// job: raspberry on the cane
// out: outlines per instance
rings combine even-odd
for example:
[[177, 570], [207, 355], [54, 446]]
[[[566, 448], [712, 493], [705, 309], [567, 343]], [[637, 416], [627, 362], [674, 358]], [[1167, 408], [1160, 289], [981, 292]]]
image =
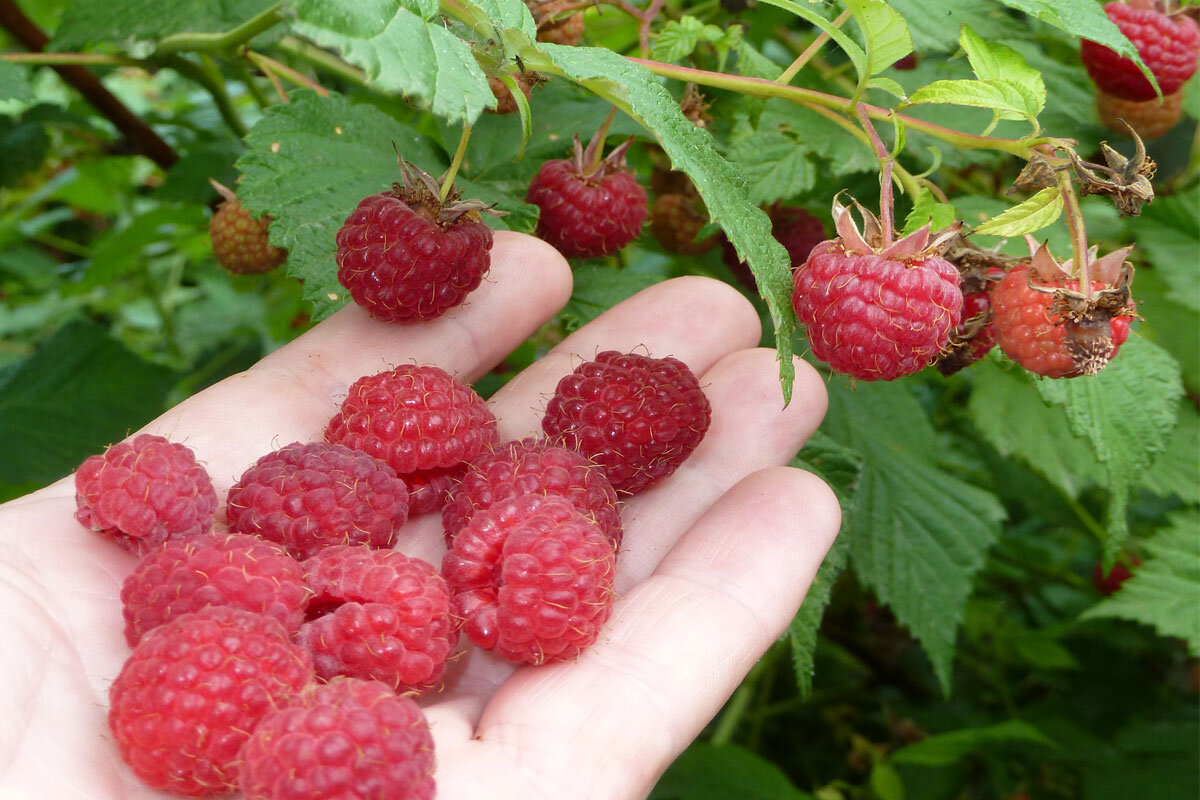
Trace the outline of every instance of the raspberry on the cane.
[[612, 486], [619, 492], [636, 493], [671, 475], [703, 439], [711, 420], [711, 407], [693, 372], [680, 360], [605, 350], [561, 380], [547, 406], [542, 425], [544, 433], [557, 443], [576, 450], [603, 467]]
[[270, 245], [268, 237], [269, 215], [256, 220], [236, 198], [223, 202], [211, 218], [209, 226], [211, 242], [216, 259], [225, 269], [237, 274], [253, 274], [269, 272], [279, 266], [287, 259], [287, 251]]
[[[1106, 14], [1135, 46], [1144, 63], [1155, 76], [1164, 96], [1176, 93], [1196, 71], [1200, 48], [1200, 29], [1195, 21], [1185, 14], [1166, 15], [1152, 8], [1139, 8], [1123, 2], [1109, 2], [1104, 8]], [[1126, 100], [1145, 101], [1156, 97], [1153, 86], [1131, 60], [1102, 45], [1086, 39], [1081, 41], [1081, 58], [1089, 74], [1101, 91]]]
[[624, 156], [630, 142], [621, 145], [602, 161], [591, 158], [601, 145], [598, 139], [590, 143], [585, 153], [576, 136], [574, 158], [547, 161], [541, 167], [532, 182], [525, 199], [540, 208], [537, 235], [568, 257], [592, 258], [614, 253], [638, 237], [647, 213], [647, 197], [645, 191], [625, 166]]
[[481, 648], [493, 650], [509, 661], [535, 664], [572, 659], [595, 640], [611, 612], [616, 558], [612, 543], [596, 523], [583, 516], [570, 502], [558, 496], [530, 494], [499, 502], [475, 514], [454, 539], [442, 567], [469, 639]]
[[341, 546], [325, 549], [305, 562], [308, 584], [314, 595], [308, 607], [308, 620], [301, 628], [296, 641], [311, 651], [317, 675], [326, 680], [338, 675], [380, 680], [400, 692], [423, 691], [435, 685], [443, 673], [447, 659], [458, 640], [458, 619], [451, 614], [449, 594], [444, 580], [431, 564], [393, 550], [374, 550], [365, 547]]
[[[1053, 299], [1052, 295], [1035, 290], [1031, 285], [1079, 291], [1079, 281], [1063, 281], [1056, 284], [1047, 284], [1031, 274], [1029, 263], [1022, 263], [1013, 268], [992, 290], [991, 298], [997, 342], [1007, 356], [1031, 372], [1051, 378], [1069, 378], [1084, 374], [1066, 344], [1067, 329], [1062, 317], [1049, 311]], [[1112, 350], [1106, 361], [1114, 357], [1129, 335], [1130, 316], [1117, 315], [1110, 318]], [[1104, 289], [1104, 283], [1093, 281], [1093, 290]]]
[[[568, 0], [525, 0], [537, 25], [537, 41], [562, 45], [574, 46], [579, 44], [584, 33], [585, 25], [583, 13], [573, 10], [579, 7]], [[573, 12], [564, 16], [563, 12]]]
[[307, 687], [291, 704], [265, 716], [243, 748], [238, 785], [247, 800], [433, 800], [435, 793], [435, 764], [434, 743], [422, 711], [410, 697], [399, 696], [379, 682], [339, 678], [326, 685], [315, 684]]
[[621, 520], [615, 492], [603, 469], [574, 450], [557, 446], [547, 440], [530, 438], [499, 444], [469, 464], [442, 512], [447, 544], [465, 526], [476, 513], [496, 503], [527, 494], [557, 495], [566, 498], [583, 514], [595, 520], [613, 543], [615, 549], [619, 549], [622, 536]]
[[217, 504], [216, 494], [210, 477], [189, 448], [156, 435], [141, 434], [130, 440], [113, 444], [102, 455], [94, 455], [85, 460], [75, 473], [76, 518], [82, 525], [111, 537], [124, 548], [136, 552], [167, 540], [206, 532], [211, 529]]
[[410, 164], [401, 161], [403, 183], [396, 183], [391, 191], [364, 197], [337, 233], [338, 281], [349, 290], [353, 299], [379, 321], [398, 322], [434, 319], [464, 301], [480, 284], [490, 265], [491, 229], [481, 221], [481, 212], [489, 207], [480, 201], [460, 201], [457, 191], [451, 191], [444, 202], [439, 199], [439, 186], [433, 178]]
[[286, 553], [280, 546], [256, 537], [234, 534], [204, 534], [177, 540], [169, 540], [147, 554], [123, 583], [121, 593], [125, 623], [125, 639], [133, 648], [147, 632], [182, 615], [210, 606], [231, 606], [271, 617], [279, 622], [292, 634], [299, 629], [310, 594], [301, 564]]
[[385, 461], [403, 477], [432, 470], [448, 470], [474, 458], [498, 440], [496, 421], [486, 404], [471, 388], [440, 368], [433, 366], [402, 365], [390, 370], [358, 379], [349, 388], [347, 397], [325, 431], [326, 441], [342, 444]]
[[306, 558], [326, 546], [346, 544], [363, 544], [384, 548], [393, 546], [397, 532], [407, 519], [409, 506], [407, 486], [385, 462], [339, 444], [295, 442], [264, 456], [248, 469], [229, 492], [226, 515], [230, 531], [256, 535], [280, 544], [297, 558]]
[[1183, 91], [1163, 97], [1161, 101], [1157, 98], [1144, 101], [1133, 101], [1123, 99], [1098, 90], [1097, 95], [1097, 108], [1101, 121], [1107, 128], [1123, 135], [1128, 135], [1127, 123], [1144, 140], [1156, 139], [1166, 134], [1177, 124], [1182, 116]]
[[232, 792], [235, 784], [240, 749], [264, 715], [285, 703], [314, 677], [309, 653], [290, 642], [286, 630], [274, 619], [237, 608], [214, 606], [178, 617], [148, 633], [137, 646], [110, 688], [109, 725], [123, 759], [145, 784], [179, 795], [199, 797]]

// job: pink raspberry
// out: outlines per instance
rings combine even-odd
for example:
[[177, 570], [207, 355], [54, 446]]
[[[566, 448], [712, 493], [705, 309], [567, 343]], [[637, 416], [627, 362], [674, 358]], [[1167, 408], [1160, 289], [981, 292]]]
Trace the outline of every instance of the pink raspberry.
[[338, 679], [326, 685], [311, 685], [291, 704], [264, 717], [243, 749], [238, 785], [248, 800], [433, 800], [435, 793], [434, 771], [435, 765], [434, 745], [424, 714], [411, 698], [396, 695], [388, 687], [374, 681]]
[[338, 444], [295, 442], [264, 456], [248, 469], [229, 492], [226, 515], [229, 527], [234, 532], [256, 535], [282, 545], [296, 558], [308, 558], [323, 547], [344, 544], [364, 544], [382, 548], [391, 547], [408, 514], [408, 491], [406, 485], [385, 462]]
[[179, 538], [206, 532], [212, 527], [217, 501], [211, 479], [190, 448], [157, 435], [141, 434], [128, 441], [113, 444], [103, 454], [88, 457], [75, 473], [77, 511], [75, 516], [84, 526], [109, 536], [125, 549], [138, 552], [143, 548], [154, 546], [170, 538]]
[[[1172, 95], [1180, 89], [1195, 72], [1200, 51], [1200, 28], [1194, 20], [1184, 14], [1169, 16], [1151, 8], [1140, 8], [1121, 2], [1109, 2], [1104, 8], [1106, 14], [1134, 45], [1145, 64], [1155, 76], [1164, 96]], [[1102, 45], [1086, 39], [1081, 41], [1081, 58], [1090, 76], [1103, 92], [1125, 100], [1144, 101], [1155, 99], [1156, 94], [1151, 84], [1131, 60]]]
[[620, 492], [634, 494], [671, 475], [699, 444], [711, 423], [711, 407], [694, 374], [680, 360], [606, 351], [598, 354], [593, 361], [585, 362], [560, 381], [541, 424], [546, 435], [559, 444], [574, 449], [604, 468], [613, 487]]
[[558, 496], [529, 494], [496, 503], [476, 513], [455, 537], [443, 563], [443, 572], [470, 640], [481, 648], [493, 650], [509, 661], [535, 664], [573, 659], [596, 640], [611, 611], [614, 599], [615, 549], [599, 525], [581, 514], [569, 501]]
[[312, 651], [317, 675], [327, 680], [337, 675], [377, 679], [400, 691], [423, 691], [435, 685], [443, 673], [447, 659], [459, 639], [458, 620], [451, 614], [449, 593], [445, 582], [431, 564], [395, 551], [348, 546], [328, 547], [304, 563], [310, 588], [315, 593], [308, 610], [308, 621], [301, 628], [297, 641]]
[[496, 421], [486, 404], [473, 390], [440, 368], [433, 366], [402, 365], [393, 369], [357, 380], [350, 386], [347, 398], [324, 432], [327, 441], [345, 445], [385, 461], [417, 490], [424, 485], [435, 483], [427, 492], [433, 496], [422, 501], [425, 511], [441, 507], [448, 481], [439, 480], [443, 474], [474, 458], [498, 440]]
[[575, 451], [556, 446], [545, 439], [530, 438], [502, 443], [470, 463], [442, 513], [447, 542], [468, 523], [475, 513], [496, 503], [526, 494], [558, 495], [567, 499], [582, 513], [596, 521], [618, 550], [622, 536], [621, 520], [615, 492], [602, 469]]
[[310, 593], [305, 583], [303, 567], [279, 546], [256, 537], [234, 534], [205, 534], [166, 542], [146, 555], [123, 583], [121, 593], [127, 641], [132, 648], [149, 631], [184, 614], [210, 606], [232, 606], [274, 618], [291, 633], [299, 629]]
[[109, 725], [123, 759], [146, 785], [182, 796], [198, 797], [233, 792], [242, 744], [266, 714], [286, 702], [314, 677], [309, 654], [289, 641], [287, 631], [274, 619], [233, 607], [215, 606], [181, 616], [149, 632], [134, 650], [110, 689]]

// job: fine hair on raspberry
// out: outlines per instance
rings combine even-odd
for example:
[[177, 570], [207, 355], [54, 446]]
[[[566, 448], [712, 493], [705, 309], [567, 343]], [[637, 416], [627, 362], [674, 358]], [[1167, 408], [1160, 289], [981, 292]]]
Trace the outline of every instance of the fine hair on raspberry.
[[615, 490], [632, 495], [670, 476], [696, 448], [707, 432], [711, 419], [711, 407], [694, 374], [684, 363], [672, 357], [658, 358], [640, 354], [603, 351], [560, 380], [546, 408], [542, 423], [543, 432], [555, 443], [576, 450], [603, 468]]
[[375, 547], [392, 547], [398, 531], [408, 518], [408, 488], [391, 467], [371, 455], [337, 444], [295, 442], [262, 457], [245, 472], [229, 493], [226, 514], [229, 529], [235, 532], [256, 535], [283, 545], [295, 558], [306, 558], [324, 547], [343, 544], [365, 544]]
[[75, 473], [76, 518], [82, 525], [110, 537], [125, 549], [141, 552], [170, 538], [180, 538], [207, 532], [213, 525], [217, 499], [211, 479], [190, 448], [157, 435], [139, 434], [132, 439], [112, 445], [103, 454], [91, 456], [82, 463]]

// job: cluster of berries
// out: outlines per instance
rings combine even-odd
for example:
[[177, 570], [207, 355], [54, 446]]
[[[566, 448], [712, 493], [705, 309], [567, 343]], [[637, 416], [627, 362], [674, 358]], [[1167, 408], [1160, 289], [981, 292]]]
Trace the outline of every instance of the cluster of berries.
[[1178, 122], [1182, 113], [1182, 87], [1196, 71], [1200, 48], [1200, 28], [1184, 6], [1168, 14], [1162, 4], [1149, 0], [1131, 0], [1131, 2], [1108, 2], [1104, 8], [1107, 16], [1135, 46], [1139, 55], [1157, 81], [1162, 94], [1161, 100], [1151, 83], [1131, 60], [1096, 42], [1084, 39], [1081, 44], [1081, 59], [1097, 88], [1097, 105], [1102, 122], [1112, 130], [1124, 133], [1123, 119], [1145, 140], [1162, 136]]
[[[76, 472], [77, 520], [143, 557], [121, 587], [126, 639], [133, 652], [111, 687], [109, 724], [122, 757], [146, 784], [185, 797], [242, 791], [247, 798], [368, 797], [425, 800], [434, 796], [434, 741], [413, 696], [438, 688], [463, 631], [472, 643], [515, 663], [538, 664], [575, 658], [596, 640], [612, 609], [617, 553], [623, 539], [618, 497], [641, 491], [672, 474], [697, 446], [710, 425], [710, 406], [693, 373], [677, 359], [607, 351], [560, 380], [542, 421], [544, 436], [500, 443], [495, 416], [472, 389], [436, 366], [402, 366], [354, 381], [320, 442], [292, 443], [258, 459], [229, 490], [220, 522], [214, 484], [189, 447], [144, 433], [87, 459]], [[448, 551], [440, 569], [392, 549], [409, 514], [441, 509]]]

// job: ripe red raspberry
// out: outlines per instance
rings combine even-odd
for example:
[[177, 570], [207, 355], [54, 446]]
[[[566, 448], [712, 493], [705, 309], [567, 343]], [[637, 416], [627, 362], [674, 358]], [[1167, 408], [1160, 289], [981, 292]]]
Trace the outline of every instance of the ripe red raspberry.
[[339, 444], [295, 442], [262, 457], [245, 472], [228, 494], [226, 518], [232, 532], [256, 535], [284, 546], [295, 558], [307, 558], [326, 546], [345, 544], [363, 544], [384, 548], [394, 545], [396, 533], [408, 518], [408, 489], [387, 463]]
[[995, 328], [991, 308], [989, 291], [985, 288], [975, 291], [964, 293], [961, 315], [961, 322], [951, 334], [947, 348], [937, 360], [938, 370], [944, 375], [949, 376], [982, 359], [994, 346], [996, 342]]
[[361, 201], [337, 233], [338, 281], [349, 290], [353, 299], [377, 319], [391, 323], [433, 319], [463, 302], [469, 293], [478, 287], [489, 268], [493, 233], [481, 220], [481, 213], [488, 206], [480, 201], [462, 201], [453, 189], [445, 202], [440, 200], [438, 182], [412, 165], [401, 161], [403, 183], [395, 183], [392, 191], [368, 196]]
[[[1098, 591], [1105, 596], [1110, 596], [1118, 591], [1125, 581], [1132, 577], [1132, 572], [1126, 564], [1117, 562], [1106, 575], [1102, 564], [1098, 563], [1093, 567], [1092, 578], [1093, 584]], [[1137, 556], [1131, 556], [1130, 563], [1135, 567], [1140, 566], [1142, 562]]]
[[542, 430], [557, 443], [580, 452], [602, 467], [613, 487], [620, 492], [634, 494], [671, 475], [703, 439], [711, 420], [711, 407], [694, 374], [680, 360], [606, 351], [598, 354], [593, 361], [585, 362], [560, 381], [543, 417]]
[[432, 510], [444, 503], [444, 473], [477, 456], [499, 439], [495, 419], [485, 402], [469, 387], [439, 368], [432, 366], [401, 365], [391, 370], [358, 379], [350, 386], [347, 398], [324, 432], [327, 441], [343, 444], [386, 461], [405, 479], [414, 481], [414, 488], [431, 483], [435, 484], [428, 492], [435, 496], [422, 500]]
[[543, 164], [532, 182], [525, 199], [541, 209], [536, 234], [568, 257], [589, 258], [612, 254], [638, 237], [647, 213], [647, 195], [625, 166], [624, 155], [632, 140], [621, 145], [602, 161], [592, 158], [600, 144], [600, 138], [593, 139], [585, 153], [576, 136], [574, 158], [550, 160]]
[[477, 513], [455, 537], [443, 563], [443, 571], [469, 639], [481, 648], [495, 651], [509, 661], [536, 664], [573, 659], [596, 638], [611, 612], [616, 556], [611, 542], [596, 524], [582, 515], [571, 503], [561, 497], [530, 494], [499, 502]]
[[147, 632], [182, 615], [210, 606], [231, 606], [272, 617], [292, 633], [299, 629], [310, 594], [301, 565], [279, 546], [256, 537], [234, 534], [205, 534], [178, 540], [169, 540], [145, 556], [123, 583], [121, 594], [125, 624], [125, 639], [133, 648]]
[[136, 552], [157, 545], [170, 538], [179, 538], [206, 532], [212, 527], [217, 501], [211, 479], [190, 448], [157, 435], [141, 434], [130, 440], [113, 444], [101, 455], [94, 455], [85, 460], [75, 473], [76, 519], [84, 526], [111, 537], [124, 548]]
[[243, 748], [238, 784], [247, 800], [433, 800], [435, 795], [434, 768], [434, 744], [422, 711], [411, 698], [399, 696], [378, 682], [340, 678], [326, 685], [310, 685], [291, 704], [265, 716]]
[[210, 220], [210, 237], [215, 257], [222, 267], [235, 274], [255, 274], [268, 272], [280, 266], [287, 259], [287, 250], [269, 245], [268, 234], [269, 215], [256, 220], [235, 198], [221, 204]]
[[447, 543], [480, 511], [495, 503], [526, 494], [556, 495], [566, 498], [584, 515], [594, 520], [613, 543], [614, 549], [619, 549], [622, 536], [621, 520], [615, 491], [601, 468], [573, 450], [556, 446], [545, 439], [530, 438], [500, 444], [470, 463], [442, 513]]
[[146, 785], [180, 795], [197, 797], [232, 792], [240, 759], [239, 750], [263, 716], [286, 702], [314, 677], [308, 652], [290, 642], [285, 628], [269, 617], [226, 606], [215, 606], [178, 617], [145, 635], [110, 688], [109, 725], [123, 758]]
[[[1045, 282], [1034, 276], [1028, 263], [1022, 263], [1013, 268], [992, 290], [992, 303], [998, 344], [1007, 356], [1031, 372], [1051, 378], [1068, 378], [1086, 374], [1068, 350], [1066, 340], [1067, 329], [1060, 315], [1050, 313], [1053, 296], [1031, 288], [1028, 284], [1078, 291], [1079, 281]], [[1112, 352], [1104, 361], [1111, 360], [1128, 337], [1130, 320], [1129, 316], [1115, 316], [1110, 319]], [[1093, 280], [1093, 290], [1103, 289], [1105, 284]]]
[[402, 476], [410, 491], [410, 514], [414, 516], [428, 513], [441, 509], [447, 501], [454, 486], [464, 473], [466, 466], [461, 465], [448, 469], [423, 470]]
[[1143, 139], [1148, 140], [1161, 137], [1171, 130], [1178, 122], [1182, 115], [1183, 92], [1178, 92], [1164, 97], [1161, 101], [1157, 98], [1145, 101], [1134, 101], [1126, 100], [1098, 91], [1097, 96], [1097, 107], [1101, 121], [1107, 128], [1123, 135], [1128, 135], [1128, 130], [1122, 120], [1130, 126]]
[[919, 62], [919, 55], [914, 51], [892, 63], [892, 68], [901, 71], [910, 71], [916, 68]]
[[929, 225], [896, 241], [892, 241], [890, 182], [882, 193], [883, 223], [860, 206], [866, 223], [867, 237], [860, 233], [847, 208], [834, 199], [833, 216], [840, 237], [815, 246], [806, 262], [794, 272], [793, 309], [806, 328], [812, 353], [834, 370], [864, 381], [891, 380], [917, 372], [932, 362], [946, 346], [951, 331], [959, 324], [962, 304], [958, 270], [939, 255], [957, 227], [940, 233], [931, 243]]
[[[1194, 20], [1183, 14], [1168, 16], [1152, 8], [1138, 8], [1122, 2], [1110, 2], [1103, 7], [1107, 15], [1134, 45], [1145, 64], [1155, 76], [1163, 95], [1175, 94], [1195, 72], [1200, 51], [1200, 30]], [[1102, 45], [1085, 39], [1081, 43], [1081, 58], [1090, 76], [1102, 91], [1127, 100], [1146, 101], [1156, 97], [1153, 87], [1131, 60]]]
[[359, 546], [339, 546], [325, 549], [305, 562], [308, 584], [314, 595], [308, 607], [308, 621], [301, 627], [297, 642], [312, 651], [316, 674], [326, 680], [338, 675], [380, 680], [399, 691], [423, 691], [435, 685], [443, 673], [448, 656], [458, 640], [458, 620], [450, 613], [450, 598], [445, 582], [432, 565], [394, 550], [375, 550]]
[[[772, 223], [772, 234], [787, 250], [793, 271], [804, 263], [815, 246], [826, 240], [824, 222], [800, 207], [775, 206], [768, 210]], [[738, 258], [732, 243], [723, 241], [722, 259], [742, 284], [752, 291], [757, 290], [757, 284], [749, 265]]]
[[673, 253], [688, 255], [696, 255], [706, 252], [717, 244], [718, 236], [714, 233], [701, 240], [695, 240], [698, 234], [709, 221], [703, 203], [694, 191], [690, 194], [678, 193], [662, 194], [655, 202], [651, 211], [650, 230], [664, 249]]

